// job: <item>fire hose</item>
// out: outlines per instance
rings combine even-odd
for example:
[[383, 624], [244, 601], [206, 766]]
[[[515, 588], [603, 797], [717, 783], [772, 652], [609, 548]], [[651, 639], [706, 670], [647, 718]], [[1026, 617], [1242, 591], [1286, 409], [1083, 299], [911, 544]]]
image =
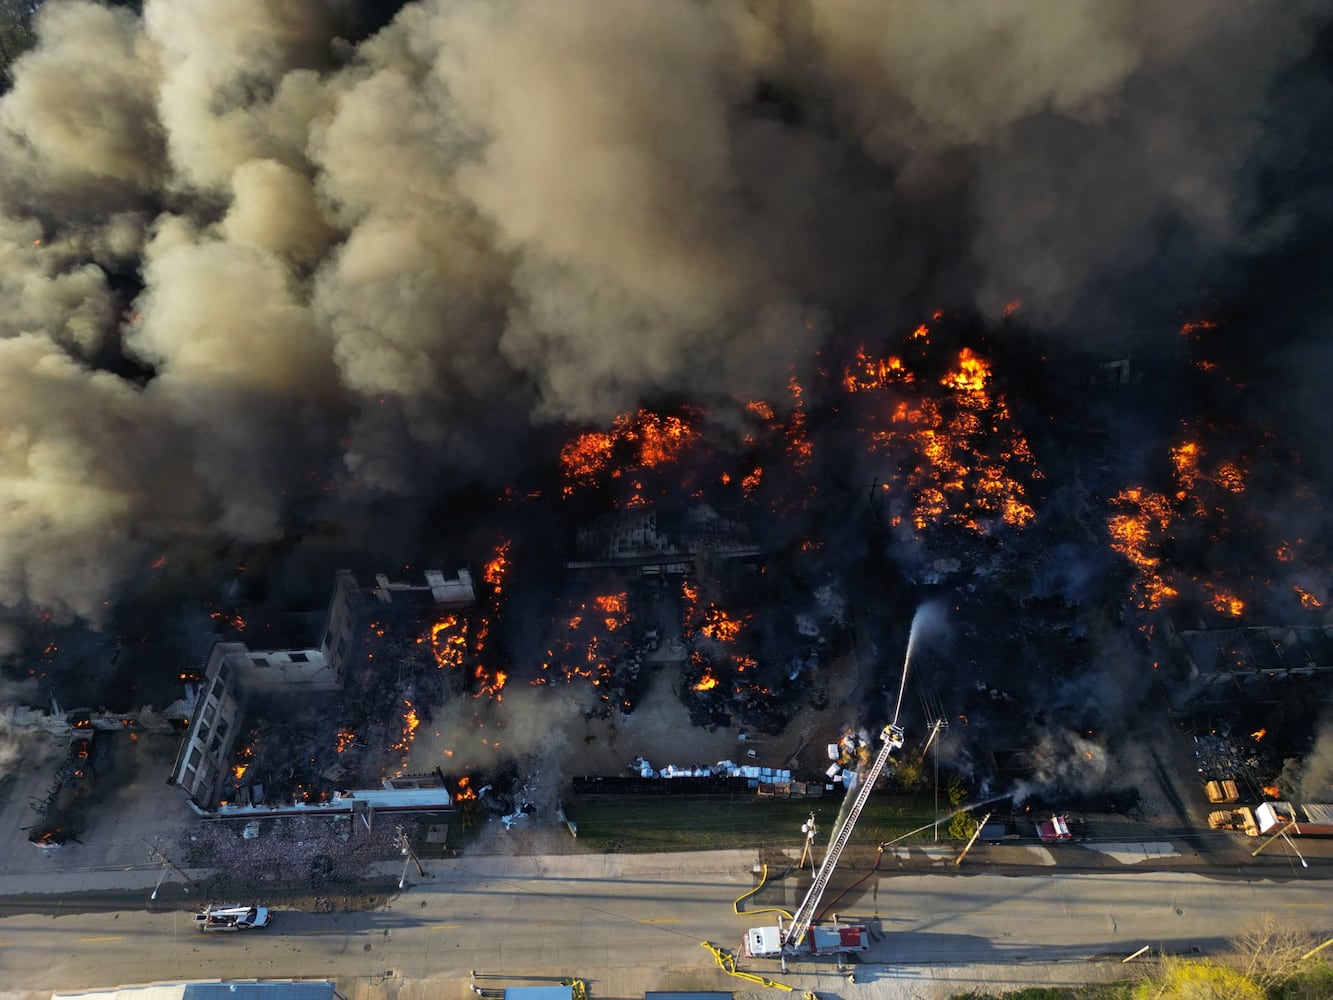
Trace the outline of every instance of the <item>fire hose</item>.
[[[752, 889], [744, 893], [733, 901], [733, 910], [736, 915], [743, 915], [772, 912], [779, 913], [789, 921], [793, 919], [792, 914], [779, 907], [770, 907], [754, 910], [747, 910], [743, 911], [740, 907], [744, 901], [760, 892], [766, 885], [768, 873], [768, 867], [765, 863], [761, 869], [761, 877], [759, 883]], [[790, 868], [783, 875], [790, 873]]]
[[883, 856], [885, 845], [881, 844], [878, 848], [874, 863], [865, 874], [841, 890], [831, 901], [824, 905], [815, 918], [816, 921], [822, 920], [825, 913], [832, 909], [847, 893], [861, 885], [876, 873]]
[[[789, 993], [796, 992], [796, 987], [769, 979], [755, 973], [741, 971], [737, 968], [735, 955], [712, 944], [708, 941], [702, 941], [700, 945], [712, 953], [716, 964], [728, 975], [737, 978], [766, 987], [776, 988]], [[818, 1000], [813, 992], [802, 991], [802, 1000]]]

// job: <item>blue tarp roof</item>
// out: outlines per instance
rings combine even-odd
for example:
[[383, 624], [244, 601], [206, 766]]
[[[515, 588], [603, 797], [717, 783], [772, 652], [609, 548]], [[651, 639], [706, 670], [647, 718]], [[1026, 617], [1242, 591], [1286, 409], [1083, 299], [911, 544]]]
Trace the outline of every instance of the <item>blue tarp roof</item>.
[[336, 994], [334, 983], [330, 981], [226, 981], [213, 983], [190, 983], [186, 985], [182, 1000], [334, 1000]]
[[554, 985], [550, 986], [536, 986], [506, 987], [504, 991], [504, 1000], [573, 1000], [573, 987], [568, 985]]
[[271, 980], [267, 981], [222, 981], [175, 983], [94, 990], [75, 993], [53, 994], [53, 1000], [339, 1000], [333, 981], [303, 980]]

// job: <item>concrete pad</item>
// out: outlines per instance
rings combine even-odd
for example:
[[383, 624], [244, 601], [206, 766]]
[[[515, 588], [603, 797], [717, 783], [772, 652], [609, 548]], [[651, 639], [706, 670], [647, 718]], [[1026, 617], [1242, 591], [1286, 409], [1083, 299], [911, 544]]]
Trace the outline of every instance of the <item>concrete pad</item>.
[[1123, 864], [1135, 864], [1150, 860], [1181, 856], [1175, 844], [1168, 842], [1140, 842], [1138, 843], [1121, 843], [1087, 844], [1086, 848], [1108, 856]]

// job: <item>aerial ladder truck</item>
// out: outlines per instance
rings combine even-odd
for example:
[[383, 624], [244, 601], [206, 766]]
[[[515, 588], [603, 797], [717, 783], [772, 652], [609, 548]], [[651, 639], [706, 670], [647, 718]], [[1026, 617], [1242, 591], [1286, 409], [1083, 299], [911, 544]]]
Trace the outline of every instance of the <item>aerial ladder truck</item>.
[[785, 961], [786, 957], [808, 954], [819, 956], [865, 951], [869, 949], [869, 931], [865, 926], [853, 925], [816, 926], [814, 922], [824, 893], [874, 786], [887, 764], [892, 752], [904, 745], [904, 732], [896, 723], [885, 726], [881, 734], [883, 744], [872, 764], [861, 778], [854, 798], [845, 818], [834, 833], [824, 860], [820, 866], [804, 899], [788, 923], [748, 929], [744, 939], [741, 953], [752, 958], [779, 958]]

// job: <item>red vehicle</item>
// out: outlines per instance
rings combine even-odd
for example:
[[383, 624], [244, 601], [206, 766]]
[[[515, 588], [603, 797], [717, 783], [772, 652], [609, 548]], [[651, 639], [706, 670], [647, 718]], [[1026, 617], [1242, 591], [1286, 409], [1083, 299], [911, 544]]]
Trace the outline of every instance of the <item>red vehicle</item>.
[[1036, 825], [1039, 838], [1042, 842], [1048, 842], [1068, 841], [1073, 839], [1073, 835], [1070, 829], [1067, 816], [1052, 815], [1049, 820], [1039, 821]]

